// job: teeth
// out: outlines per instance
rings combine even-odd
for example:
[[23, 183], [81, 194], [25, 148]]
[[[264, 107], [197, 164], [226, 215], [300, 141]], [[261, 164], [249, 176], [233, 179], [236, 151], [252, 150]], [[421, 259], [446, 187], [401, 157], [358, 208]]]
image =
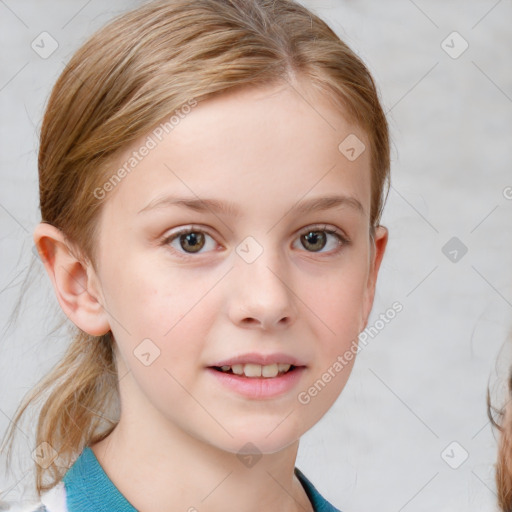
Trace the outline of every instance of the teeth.
[[229, 372], [230, 370], [237, 375], [244, 375], [251, 378], [258, 377], [272, 378], [280, 374], [288, 372], [292, 365], [283, 363], [267, 365], [262, 366], [257, 364], [247, 363], [249, 364], [236, 364], [232, 366], [226, 365], [220, 367], [223, 372]]
[[261, 365], [253, 364], [245, 364], [244, 367], [244, 373], [246, 377], [261, 377], [262, 373], [262, 367]]
[[231, 368], [234, 374], [241, 375], [244, 373], [244, 365], [240, 364], [236, 364], [231, 367]]
[[271, 364], [273, 365], [268, 365], [261, 367], [261, 373], [263, 377], [276, 377], [278, 374], [278, 365], [276, 364]]

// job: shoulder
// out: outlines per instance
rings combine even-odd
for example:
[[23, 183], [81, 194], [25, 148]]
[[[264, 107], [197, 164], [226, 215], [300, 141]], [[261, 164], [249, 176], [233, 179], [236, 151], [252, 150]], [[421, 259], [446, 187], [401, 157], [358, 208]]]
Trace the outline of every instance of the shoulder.
[[9, 512], [68, 512], [66, 504], [66, 492], [64, 483], [61, 481], [52, 488], [41, 495], [39, 500], [26, 503], [20, 503], [9, 509]]

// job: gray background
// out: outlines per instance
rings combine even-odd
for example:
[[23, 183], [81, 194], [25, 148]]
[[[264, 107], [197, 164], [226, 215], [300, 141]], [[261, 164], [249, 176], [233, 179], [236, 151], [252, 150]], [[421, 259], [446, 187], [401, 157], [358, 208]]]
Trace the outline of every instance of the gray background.
[[[352, 375], [339, 400], [322, 421], [303, 437], [297, 464], [327, 498], [344, 511], [495, 511], [494, 467], [497, 443], [486, 414], [485, 395], [488, 382], [496, 399], [503, 399], [503, 378], [511, 360], [512, 274], [512, 153], [512, 2], [508, 0], [434, 1], [406, 0], [372, 1], [312, 0], [302, 2], [322, 16], [368, 65], [379, 86], [392, 131], [392, 184], [382, 223], [390, 229], [390, 241], [382, 266], [370, 326], [397, 300], [404, 308], [358, 355]], [[0, 368], [0, 431], [5, 431], [21, 397], [59, 358], [67, 344], [66, 333], [48, 334], [61, 314], [43, 267], [32, 255], [32, 231], [39, 220], [37, 173], [37, 136], [49, 91], [72, 53], [93, 31], [119, 12], [138, 4], [135, 0], [0, 1], [1, 64], [0, 69], [0, 185], [0, 293], [2, 338]], [[14, 475], [3, 475], [0, 484], [6, 503], [30, 495], [33, 484], [30, 455], [33, 429], [27, 421], [18, 439], [22, 456]], [[31, 263], [30, 288], [18, 321], [10, 330], [5, 327]], [[44, 60], [30, 46], [43, 30], [49, 32], [59, 45], [53, 54]], [[465, 40], [469, 46], [465, 52], [453, 59]], [[456, 246], [442, 249], [453, 236]], [[461, 257], [463, 244], [468, 252]]]

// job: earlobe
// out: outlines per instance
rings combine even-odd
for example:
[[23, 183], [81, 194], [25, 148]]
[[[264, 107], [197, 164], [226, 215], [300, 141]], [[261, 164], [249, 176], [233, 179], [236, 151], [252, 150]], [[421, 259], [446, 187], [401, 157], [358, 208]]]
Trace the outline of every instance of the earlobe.
[[386, 248], [389, 234], [387, 228], [379, 225], [375, 230], [373, 245], [371, 252], [368, 280], [365, 295], [363, 326], [360, 331], [365, 329], [371, 312], [374, 300], [376, 284], [379, 270]]
[[66, 315], [77, 327], [91, 335], [98, 336], [105, 334], [110, 330], [107, 314], [102, 304], [103, 300], [97, 277], [91, 265], [81, 260], [72, 249], [71, 245], [62, 231], [50, 224], [42, 222], [36, 227], [33, 234], [33, 239], [42, 261], [53, 285], [59, 304]]

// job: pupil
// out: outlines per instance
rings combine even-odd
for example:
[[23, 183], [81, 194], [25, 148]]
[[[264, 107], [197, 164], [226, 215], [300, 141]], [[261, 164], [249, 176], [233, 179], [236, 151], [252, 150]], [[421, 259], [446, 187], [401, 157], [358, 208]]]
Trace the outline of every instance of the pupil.
[[313, 231], [303, 236], [303, 238], [307, 244], [311, 244], [310, 243], [314, 245], [318, 244], [319, 239], [321, 241], [320, 246], [321, 247], [316, 247], [312, 248], [315, 250], [319, 250], [322, 249], [325, 245], [325, 234], [320, 235], [318, 234], [322, 232], [317, 232]]
[[[204, 243], [204, 237], [202, 233], [186, 233], [188, 234], [182, 235], [181, 240], [185, 239], [188, 246], [193, 250], [190, 252], [197, 252], [203, 247]], [[185, 250], [188, 248], [182, 246]], [[199, 247], [197, 245], [199, 241]]]

